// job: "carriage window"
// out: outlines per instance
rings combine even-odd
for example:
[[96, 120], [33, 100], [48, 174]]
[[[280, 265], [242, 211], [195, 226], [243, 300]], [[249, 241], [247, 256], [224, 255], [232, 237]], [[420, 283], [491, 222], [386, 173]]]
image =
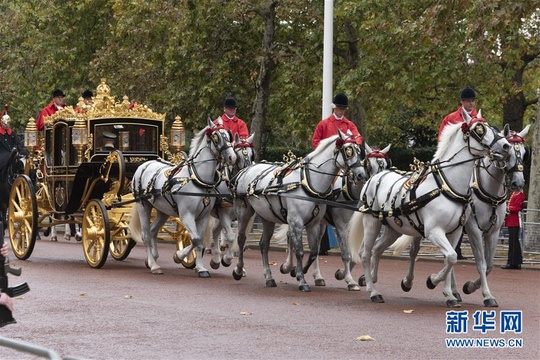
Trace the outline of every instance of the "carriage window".
[[136, 151], [157, 153], [159, 150], [159, 139], [158, 128], [154, 126], [142, 124], [122, 124], [108, 125], [97, 125], [94, 134], [94, 147], [95, 151], [102, 151], [105, 143], [105, 139], [103, 135], [106, 132], [112, 133], [116, 135], [114, 142], [116, 148], [124, 152], [127, 151]]

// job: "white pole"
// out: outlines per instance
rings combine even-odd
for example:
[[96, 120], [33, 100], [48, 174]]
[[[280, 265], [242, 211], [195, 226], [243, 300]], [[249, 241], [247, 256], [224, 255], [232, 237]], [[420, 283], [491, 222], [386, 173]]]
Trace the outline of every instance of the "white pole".
[[323, 93], [322, 102], [322, 117], [323, 119], [331, 115], [332, 111], [331, 105], [332, 101], [333, 75], [333, 8], [334, 0], [325, 0], [324, 17], [324, 31], [323, 54], [323, 84], [322, 95]]

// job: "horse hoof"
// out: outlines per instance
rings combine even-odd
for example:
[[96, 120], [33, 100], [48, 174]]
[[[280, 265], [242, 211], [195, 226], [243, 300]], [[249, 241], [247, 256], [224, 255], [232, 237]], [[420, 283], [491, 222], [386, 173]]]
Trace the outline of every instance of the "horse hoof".
[[359, 286], [365, 287], [366, 285], [365, 275], [364, 274], [359, 277], [358, 282]]
[[58, 241], [57, 236], [51, 236], [50, 241], [53, 242], [57, 242]]
[[462, 298], [460, 294], [458, 293], [453, 293], [453, 295], [457, 300], [460, 304], [462, 302]]
[[299, 290], [303, 292], [311, 292], [311, 290], [309, 286], [310, 285], [305, 284], [307, 285], [299, 285]]
[[145, 259], [145, 264], [146, 268], [150, 269], [149, 262], [148, 264], [148, 259]]
[[287, 273], [286, 269], [284, 265], [286, 264], [281, 264], [280, 269], [281, 274], [287, 274], [288, 272]]
[[243, 277], [242, 274], [237, 274], [235, 270], [233, 270], [232, 274], [234, 279], [237, 280], [243, 279], [241, 278]]
[[426, 286], [430, 289], [435, 289], [436, 285], [434, 284], [433, 283], [431, 279], [431, 275], [430, 277], [429, 275], [426, 281]]
[[211, 276], [209, 272], [210, 271], [204, 270], [206, 271], [199, 271], [198, 273], [198, 277], [201, 278], [210, 278]]
[[294, 278], [296, 277], [296, 269], [292, 269], [290, 272], [290, 276]]
[[173, 255], [173, 261], [178, 264], [182, 263], [181, 262], [181, 261], [176, 252]]
[[315, 281], [315, 285], [318, 286], [326, 286], [325, 281], [324, 279], [316, 279]]
[[335, 273], [335, 278], [336, 280], [340, 280], [340, 281], [344, 279], [345, 277], [344, 270], [340, 269], [338, 269]]
[[494, 298], [490, 298], [492, 299], [485, 299], [484, 302], [484, 306], [489, 307], [498, 307], [498, 304]]
[[211, 259], [210, 264], [211, 268], [214, 269], [214, 270], [219, 268], [220, 267], [220, 263], [218, 261], [217, 263], [212, 260]]
[[76, 236], [75, 234], [75, 239], [77, 242], [81, 242], [82, 240], [82, 236], [77, 234]]
[[473, 291], [468, 290], [473, 287], [473, 283], [472, 281], [468, 281], [463, 285], [463, 289], [462, 289], [465, 294], [468, 294], [466, 295], [472, 294]]
[[48, 228], [44, 231], [43, 235], [47, 237], [48, 236], [49, 236], [51, 232], [51, 228], [50, 227]]
[[220, 251], [223, 252], [229, 247], [225, 245], [220, 245]]
[[270, 279], [272, 280], [267, 280], [266, 283], [266, 287], [277, 287], [277, 285], [274, 279]]
[[224, 258], [222, 258], [221, 263], [224, 267], [228, 267], [232, 264], [230, 263], [226, 263], [224, 260]]
[[351, 291], [359, 291], [361, 290], [359, 285], [357, 284], [348, 284], [348, 290]]
[[401, 287], [404, 292], [408, 292], [410, 291], [412, 287], [410, 287], [406, 286], [404, 280], [402, 280], [401, 283]]
[[150, 272], [154, 275], [163, 275], [163, 271], [159, 268], [154, 270], [153, 270]]
[[460, 308], [461, 306], [461, 304], [456, 300], [448, 300], [446, 301], [447, 307], [452, 308]]
[[385, 303], [384, 299], [383, 299], [382, 295], [373, 295], [375, 296], [371, 296], [371, 301], [375, 303]]

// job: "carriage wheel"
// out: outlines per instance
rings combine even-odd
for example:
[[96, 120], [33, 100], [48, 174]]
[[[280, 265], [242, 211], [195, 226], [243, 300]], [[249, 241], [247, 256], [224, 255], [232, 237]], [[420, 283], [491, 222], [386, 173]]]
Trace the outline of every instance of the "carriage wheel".
[[8, 224], [11, 246], [16, 257], [21, 260], [25, 260], [29, 258], [34, 248], [38, 229], [38, 216], [37, 203], [34, 185], [29, 177], [25, 175], [19, 175], [14, 182], [10, 194], [10, 199], [8, 211]]
[[84, 254], [87, 262], [92, 268], [100, 268], [105, 264], [108, 254], [110, 239], [110, 228], [107, 210], [104, 204], [100, 200], [95, 199], [88, 201], [82, 220], [82, 241]]
[[126, 229], [122, 229], [118, 235], [113, 237], [110, 242], [109, 249], [110, 254], [114, 259], [118, 261], [122, 261], [126, 259], [129, 255], [132, 249], [136, 244], [134, 240], [126, 237], [128, 233]]
[[[125, 162], [124, 157], [121, 151], [117, 150], [112, 150], [108, 156], [105, 164], [104, 165], [102, 175], [106, 178], [114, 181], [118, 181], [119, 186], [118, 190], [117, 195], [121, 197], [124, 193], [125, 173]], [[116, 163], [118, 167], [118, 171], [113, 171], [112, 168]]]
[[[191, 238], [188, 231], [183, 228], [183, 224], [179, 223], [177, 226], [181, 229], [179, 233], [180, 235], [178, 240], [176, 243], [178, 251], [182, 250], [187, 247], [191, 245]], [[181, 263], [185, 268], [190, 269], [194, 269], [196, 265], [196, 253], [193, 248], [188, 255], [181, 261], [178, 258], [175, 253], [173, 258], [176, 263]]]

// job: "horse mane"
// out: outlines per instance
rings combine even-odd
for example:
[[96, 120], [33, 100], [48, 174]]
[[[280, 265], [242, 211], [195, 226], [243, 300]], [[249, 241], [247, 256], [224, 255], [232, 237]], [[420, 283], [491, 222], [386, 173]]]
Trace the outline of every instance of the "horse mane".
[[446, 153], [447, 150], [450, 146], [455, 140], [459, 133], [461, 135], [461, 127], [463, 123], [461, 122], [454, 124], [447, 124], [444, 128], [441, 134], [438, 145], [437, 150], [433, 158], [433, 161], [440, 159], [442, 155]]
[[196, 152], [201, 146], [203, 142], [205, 137], [205, 133], [208, 128], [208, 126], [195, 135], [190, 144], [190, 148], [189, 157], [194, 156]]
[[316, 149], [307, 155], [306, 158], [310, 158], [311, 159], [321, 153], [327, 148], [329, 144], [335, 142], [339, 135], [335, 135], [328, 138], [321, 140], [319, 144]]

